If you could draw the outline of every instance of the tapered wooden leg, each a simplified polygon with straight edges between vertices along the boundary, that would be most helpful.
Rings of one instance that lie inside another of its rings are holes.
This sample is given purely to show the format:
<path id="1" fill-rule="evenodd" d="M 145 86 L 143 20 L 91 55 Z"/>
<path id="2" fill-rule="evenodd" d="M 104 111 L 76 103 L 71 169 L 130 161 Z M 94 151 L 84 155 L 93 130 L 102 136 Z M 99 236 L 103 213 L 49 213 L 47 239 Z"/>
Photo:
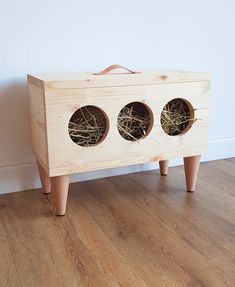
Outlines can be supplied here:
<path id="1" fill-rule="evenodd" d="M 199 168 L 201 155 L 200 157 L 200 155 L 197 156 L 187 157 L 184 158 L 184 164 L 186 183 L 187 191 L 190 192 L 194 192 L 196 184 Z"/>
<path id="2" fill-rule="evenodd" d="M 52 191 L 54 195 L 55 203 L 56 215 L 61 216 L 65 215 L 66 211 L 67 200 L 69 184 L 69 175 L 65 175 L 61 176 L 51 177 Z"/>
<path id="3" fill-rule="evenodd" d="M 37 165 L 40 178 L 42 187 L 42 191 L 44 194 L 48 194 L 51 193 L 51 183 L 50 178 L 49 176 L 41 165 L 38 161 L 36 161 Z"/>
<path id="4" fill-rule="evenodd" d="M 159 161 L 160 173 L 162 176 L 166 176 L 168 173 L 168 167 L 169 161 L 167 160 L 161 160 L 163 161 Z"/>

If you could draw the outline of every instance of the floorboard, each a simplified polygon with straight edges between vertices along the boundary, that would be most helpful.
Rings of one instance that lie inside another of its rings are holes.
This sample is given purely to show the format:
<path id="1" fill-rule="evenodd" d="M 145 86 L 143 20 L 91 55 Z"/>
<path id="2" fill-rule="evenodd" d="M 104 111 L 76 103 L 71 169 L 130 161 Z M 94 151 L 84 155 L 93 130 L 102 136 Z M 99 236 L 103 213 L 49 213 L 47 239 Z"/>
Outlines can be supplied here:
<path id="1" fill-rule="evenodd" d="M 68 202 L 67 215 L 61 218 L 55 217 L 52 202 L 52 195 L 44 195 L 38 190 L 0 195 L 0 287 L 7 287 L 76 286 L 113 287 L 164 287 L 209 286 L 214 287 L 235 286 L 235 158 L 210 162 L 201 164 L 196 193 L 192 194 L 185 192 L 184 172 L 182 167 L 170 167 L 168 177 L 161 177 L 158 171 L 151 171 L 71 184 Z"/>

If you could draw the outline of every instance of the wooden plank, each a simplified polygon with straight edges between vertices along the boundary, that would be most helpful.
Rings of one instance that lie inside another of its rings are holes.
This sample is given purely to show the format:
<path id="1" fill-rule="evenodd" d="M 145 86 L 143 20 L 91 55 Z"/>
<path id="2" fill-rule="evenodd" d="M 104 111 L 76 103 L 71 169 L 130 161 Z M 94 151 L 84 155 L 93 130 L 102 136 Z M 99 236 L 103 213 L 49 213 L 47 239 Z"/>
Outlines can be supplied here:
<path id="1" fill-rule="evenodd" d="M 15 267 L 14 258 L 14 254 L 13 257 L 8 243 L 7 235 L 5 232 L 2 221 L 0 221 L 0 286 L 5 287 L 16 287 L 21 286 L 18 275 L 16 265 Z M 4 209 L 5 204 L 1 203 L 0 208 L 0 213 L 2 213 Z"/>
<path id="2" fill-rule="evenodd" d="M 157 175 L 156 171 L 145 172 L 138 174 L 140 185 L 143 189 L 146 184 L 148 186 L 156 200 L 167 201 L 169 208 L 178 212 L 184 217 L 190 220 L 196 227 L 208 233 L 213 241 L 220 245 L 229 252 L 234 252 L 234 246 L 235 230 L 234 226 L 235 216 L 235 212 L 234 208 L 235 204 L 234 199 L 229 193 L 228 189 L 224 190 L 223 187 L 225 180 L 221 180 L 222 176 L 220 178 L 220 183 L 217 183 L 217 189 L 214 184 L 217 175 L 213 175 L 213 169 L 210 168 L 210 162 L 201 164 L 197 186 L 198 191 L 191 195 L 185 192 L 184 172 L 183 167 L 178 167 L 170 168 L 168 177 L 162 178 L 160 184 L 156 188 L 156 179 L 153 175 Z M 211 175 L 208 176 L 210 170 Z"/>
<path id="3" fill-rule="evenodd" d="M 234 166 L 233 162 L 229 159 L 226 159 L 222 161 L 212 162 L 208 162 L 207 164 L 208 168 L 205 169 L 205 173 L 202 175 L 206 178 L 208 175 L 211 179 L 211 183 L 216 187 L 220 186 L 220 190 L 223 190 L 230 194 L 233 197 L 235 197 L 234 189 L 230 187 L 235 186 L 235 177 Z M 221 179 L 221 175 L 225 180 L 221 182 L 220 177 Z"/>
<path id="4" fill-rule="evenodd" d="M 86 248 L 89 253 L 98 261 L 98 264 L 102 270 L 105 278 L 108 274 L 109 281 L 111 279 L 110 286 L 140 287 L 138 286 L 148 287 L 141 278 L 136 270 L 129 265 L 125 257 L 121 256 L 121 254 L 117 251 L 108 237 L 99 227 L 83 205 L 79 204 L 79 209 L 77 205 L 78 203 L 75 197 L 70 203 L 69 207 L 70 211 L 65 218 L 63 222 L 64 227 L 75 243 L 78 237 Z M 77 192 L 75 191 L 71 190 L 70 193 Z M 73 215 L 76 214 L 76 217 Z"/>
<path id="5" fill-rule="evenodd" d="M 51 204 L 49 198 L 34 192 L 17 194 L 13 200 L 6 200 L 8 207 L 1 218 L 4 223 L 9 239 L 9 243 L 13 253 L 14 259 L 18 272 L 21 277 L 22 286 L 26 287 L 37 286 L 37 287 L 44 286 L 52 287 L 57 286 L 69 286 L 73 287 L 82 286 L 91 286 L 104 287 L 117 286 L 114 284 L 112 285 L 109 277 L 105 278 L 102 270 L 93 258 L 93 254 L 88 251 L 79 238 L 74 239 L 73 236 L 66 231 L 63 226 L 63 222 L 58 218 L 52 216 L 52 210 L 47 211 Z M 45 220 L 50 215 L 51 220 Z M 38 202 L 34 206 L 32 202 Z M 6 195 L 5 198 L 10 198 Z"/>
<path id="6" fill-rule="evenodd" d="M 32 75 L 27 75 L 27 78 L 28 84 L 31 84 L 35 86 L 39 87 L 39 88 L 44 90 L 44 81 L 37 77 Z"/>
<path id="7" fill-rule="evenodd" d="M 1 218 L 8 236 L 8 241 L 12 252 L 19 276 L 20 276 L 21 285 L 25 287 L 32 286 L 55 286 L 54 284 L 58 285 L 60 281 L 55 268 L 55 264 L 51 264 L 51 253 L 54 252 L 50 248 L 50 244 L 47 240 L 46 234 L 44 234 L 42 229 L 38 228 L 38 222 L 40 225 L 40 218 L 37 218 L 33 212 L 34 207 L 37 211 L 37 206 L 32 207 L 32 204 L 29 203 L 27 199 L 27 193 L 23 192 L 20 194 L 16 194 L 13 200 L 9 200 L 9 197 L 5 196 L 6 207 L 4 213 L 1 214 Z M 33 194 L 29 198 L 40 204 L 39 198 Z"/>
<path id="8" fill-rule="evenodd" d="M 92 73 L 78 73 L 56 74 L 42 74 L 28 75 L 28 80 L 32 83 L 45 90 L 58 89 L 73 89 L 105 87 L 120 86 L 139 85 L 158 84 L 190 82 L 205 81 L 209 81 L 210 77 L 208 73 L 200 72 L 193 72 L 174 70 L 167 70 L 163 71 L 155 70 L 145 70 L 140 73 L 136 74 L 120 73 L 113 73 L 106 75 L 95 75 Z"/>
<path id="9" fill-rule="evenodd" d="M 45 106 L 44 93 L 42 89 L 30 83 L 29 84 L 29 91 L 30 109 L 31 129 L 31 133 L 33 153 L 34 153 L 37 159 L 41 164 L 44 168 L 46 170 L 48 170 L 48 158 L 47 135 L 47 130 L 46 119 Z"/>
<path id="10" fill-rule="evenodd" d="M 112 74 L 99 76 L 87 73 L 54 75 L 50 74 L 43 74 L 39 76 L 28 75 L 31 108 L 32 136 L 33 150 L 37 159 L 50 176 L 57 176 L 107 168 L 111 168 L 135 164 L 165 160 L 170 158 L 185 157 L 207 153 L 208 111 L 208 99 L 210 92 L 209 74 L 183 71 L 158 71 L 154 70 L 136 74 Z M 89 148 L 77 146 L 71 139 L 68 132 L 68 124 L 71 117 L 78 108 L 86 105 L 94 105 L 103 110 L 107 118 L 107 130 L 106 137 L 101 143 Z M 125 141 L 120 135 L 117 128 L 117 122 L 118 114 L 125 105 L 136 101 L 141 102 L 149 108 L 152 119 L 152 123 L 149 134 L 143 140 L 136 142 Z M 166 134 L 161 127 L 161 113 L 166 103 L 175 98 L 182 98 L 189 102 L 197 120 L 188 131 L 178 136 L 171 137 Z"/>
<path id="11" fill-rule="evenodd" d="M 234 222 L 235 220 L 235 200 L 231 201 L 229 193 L 224 195 L 217 185 L 216 193 L 213 188 L 213 195 L 208 191 L 212 189 L 213 183 L 208 188 L 201 175 L 198 181 L 198 191 L 192 199 L 190 205 L 185 205 L 185 200 L 188 196 L 183 190 L 184 182 L 179 180 L 179 176 L 176 172 L 179 168 L 172 170 L 172 167 L 168 176 L 167 185 L 164 177 L 165 184 L 161 184 L 161 189 L 154 189 L 154 183 L 153 177 L 154 173 L 141 173 L 140 175 L 134 174 L 128 177 L 131 182 L 136 185 L 136 189 L 129 189 L 130 198 L 136 201 L 137 205 L 144 207 L 154 218 L 156 216 L 178 234 L 194 248 L 202 254 L 209 260 L 216 263 L 218 268 L 223 266 L 228 276 L 235 273 L 235 266 L 233 262 L 235 254 L 232 243 L 235 236 Z M 224 210 L 224 204 L 219 197 L 223 196 L 227 205 L 233 206 L 233 217 L 230 213 L 230 218 Z M 203 164 L 201 170 L 202 175 L 208 167 Z M 180 192 L 175 193 L 176 180 L 179 188 Z M 193 202 L 194 215 L 192 218 L 192 206 Z M 140 182 L 135 182 L 138 176 Z M 184 216 L 182 216 L 182 209 L 184 212 Z M 207 182 L 211 180 L 207 177 Z M 153 188 L 149 188 L 149 184 Z M 170 180 L 170 187 L 168 184 Z M 204 208 L 201 208 L 203 204 Z"/>
<path id="12" fill-rule="evenodd" d="M 79 89 L 54 91 L 46 91 L 46 104 L 49 158 L 50 175 L 52 176 L 128 165 L 156 161 L 171 158 L 182 157 L 206 153 L 207 149 L 208 109 L 208 98 L 210 91 L 210 82 L 198 82 L 196 83 L 190 83 L 140 86 L 91 89 L 77 90 Z M 97 145 L 92 147 L 81 147 L 72 142 L 68 133 L 68 123 L 73 113 L 80 107 L 86 105 L 93 105 L 97 106 L 105 112 L 109 120 L 109 131 L 104 141 Z M 138 101 L 144 103 L 150 108 L 154 118 L 152 130 L 146 138 L 137 142 L 132 142 L 124 140 L 120 135 L 117 128 L 117 118 L 120 111 L 124 106 L 133 101 Z M 187 133 L 179 136 L 168 136 L 161 127 L 160 116 L 163 108 L 167 102 L 174 98 L 183 98 L 190 102 L 195 110 L 195 118 L 198 119 Z"/>
<path id="13" fill-rule="evenodd" d="M 235 272 L 234 268 L 235 252 L 235 227 L 234 196 L 229 189 L 234 184 L 234 178 L 231 172 L 235 167 L 235 157 L 234 159 L 211 162 L 202 164 L 198 182 L 198 193 L 188 194 L 184 191 L 183 167 L 170 168 L 168 177 L 162 177 L 155 171 L 151 171 L 93 181 L 71 184 L 67 216 L 63 218 L 54 217 L 51 196 L 44 196 L 37 191 L 31 191 L 0 195 L 0 286 L 20 286 L 25 287 L 40 286 L 82 286 L 108 287 L 133 286 L 141 287 L 212 286 L 235 286 Z M 218 173 L 214 170 L 221 171 L 220 181 L 217 181 Z"/>
<path id="14" fill-rule="evenodd" d="M 227 274 L 222 277 L 220 268 L 196 248 L 192 245 L 190 241 L 183 238 L 168 225 L 156 214 L 156 217 L 146 209 L 144 205 L 136 203 L 134 198 L 127 196 L 127 190 L 138 190 L 137 183 L 134 187 L 124 180 L 119 184 L 120 180 L 116 180 L 112 185 L 112 178 L 108 182 L 101 179 L 97 185 L 92 184 L 93 193 L 78 193 L 78 199 L 83 200 L 87 197 L 86 206 L 93 217 L 106 234 L 108 234 L 114 245 L 126 257 L 130 249 L 135 251 L 130 260 L 130 264 L 141 261 L 141 254 L 145 254 L 149 262 L 161 262 L 161 266 L 168 276 L 172 276 L 173 281 L 181 282 L 182 286 L 196 285 L 203 286 L 232 286 L 233 278 Z M 190 229 L 186 231 L 190 233 L 194 232 L 194 228 Z M 109 190 L 109 192 L 100 192 L 101 189 Z M 148 263 L 144 262 L 146 269 L 148 270 Z M 149 279 L 150 275 L 149 273 L 146 277 Z M 152 286 L 150 282 L 147 283 Z"/>

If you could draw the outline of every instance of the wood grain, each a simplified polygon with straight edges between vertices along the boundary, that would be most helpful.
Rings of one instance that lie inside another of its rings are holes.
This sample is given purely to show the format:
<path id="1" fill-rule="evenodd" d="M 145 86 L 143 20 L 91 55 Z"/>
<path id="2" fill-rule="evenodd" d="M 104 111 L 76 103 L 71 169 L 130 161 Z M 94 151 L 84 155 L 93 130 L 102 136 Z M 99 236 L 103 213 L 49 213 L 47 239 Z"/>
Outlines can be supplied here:
<path id="1" fill-rule="evenodd" d="M 207 151 L 208 116 L 209 106 L 208 100 L 210 92 L 210 81 L 195 82 L 175 83 L 160 85 L 117 86 L 107 87 L 79 89 L 50 89 L 44 91 L 45 102 L 46 124 L 44 137 L 47 141 L 46 146 L 49 153 L 41 152 L 40 155 L 44 155 L 43 161 L 46 165 L 45 170 L 47 170 L 50 176 L 56 176 L 76 173 L 86 171 L 131 165 L 140 163 L 151 162 L 173 158 L 205 154 Z M 109 122 L 109 130 L 105 139 L 98 145 L 91 147 L 81 147 L 76 145 L 71 139 L 68 132 L 68 124 L 71 117 L 76 110 L 85 105 L 95 105 L 105 112 Z M 143 102 L 150 108 L 154 117 L 153 127 L 148 136 L 139 142 L 132 142 L 124 140 L 120 135 L 117 128 L 117 120 L 120 110 L 127 104 L 135 101 Z M 183 134 L 178 136 L 168 136 L 161 127 L 160 119 L 163 108 L 167 102 L 175 98 L 183 98 L 192 104 L 195 111 L 195 118 L 198 119 L 193 125 L 190 130 Z M 33 149 L 37 152 L 41 146 L 35 145 Z M 31 89 L 30 95 L 35 92 Z M 30 114 L 34 117 L 34 111 Z"/>
<path id="2" fill-rule="evenodd" d="M 46 74 L 42 74 L 28 75 L 28 81 L 37 86 L 46 90 L 53 89 L 73 89 L 106 87 L 121 86 L 158 84 L 190 82 L 209 81 L 210 77 L 208 73 L 201 72 L 197 72 L 174 70 L 145 70 L 138 74 L 118 73 L 113 73 L 106 75 L 95 75 L 92 73 L 86 73 Z"/>
<path id="3" fill-rule="evenodd" d="M 0 286 L 4 286 L 15 287 L 21 286 L 20 283 L 16 267 L 14 260 L 14 257 L 10 249 L 6 232 L 5 231 L 2 223 L 0 220 Z M 2 205 L 1 204 L 0 209 Z"/>
<path id="4" fill-rule="evenodd" d="M 203 286 L 214 287 L 235 287 L 235 195 L 233 187 L 235 183 L 235 157 L 234 159 L 202 163 L 199 174 L 197 192 L 191 195 L 184 192 L 183 166 L 170 168 L 168 177 L 162 177 L 155 171 L 151 171 L 73 184 L 71 185 L 67 216 L 62 218 L 54 217 L 51 195 L 43 195 L 38 190 L 0 195 L 0 287 L 17 286 L 25 287 L 58 286 L 130 287 L 169 287 Z"/>
<path id="5" fill-rule="evenodd" d="M 48 171 L 48 156 L 47 135 L 46 114 L 45 105 L 44 90 L 30 83 L 28 83 L 29 92 L 30 96 L 29 98 L 30 106 L 31 131 L 32 146 L 33 152 L 37 160 L 46 171 Z"/>

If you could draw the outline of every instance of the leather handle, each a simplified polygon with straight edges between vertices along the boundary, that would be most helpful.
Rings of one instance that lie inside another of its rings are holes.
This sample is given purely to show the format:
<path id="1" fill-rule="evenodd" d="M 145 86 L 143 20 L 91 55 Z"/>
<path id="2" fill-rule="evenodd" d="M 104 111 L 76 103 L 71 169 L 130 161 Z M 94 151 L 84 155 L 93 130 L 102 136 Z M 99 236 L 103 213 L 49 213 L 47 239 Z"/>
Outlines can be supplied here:
<path id="1" fill-rule="evenodd" d="M 141 72 L 134 71 L 123 66 L 116 64 L 114 64 L 101 71 L 97 73 L 94 73 L 94 75 L 105 75 L 112 71 L 116 69 L 123 69 L 130 73 L 131 74 L 136 74 Z"/>

